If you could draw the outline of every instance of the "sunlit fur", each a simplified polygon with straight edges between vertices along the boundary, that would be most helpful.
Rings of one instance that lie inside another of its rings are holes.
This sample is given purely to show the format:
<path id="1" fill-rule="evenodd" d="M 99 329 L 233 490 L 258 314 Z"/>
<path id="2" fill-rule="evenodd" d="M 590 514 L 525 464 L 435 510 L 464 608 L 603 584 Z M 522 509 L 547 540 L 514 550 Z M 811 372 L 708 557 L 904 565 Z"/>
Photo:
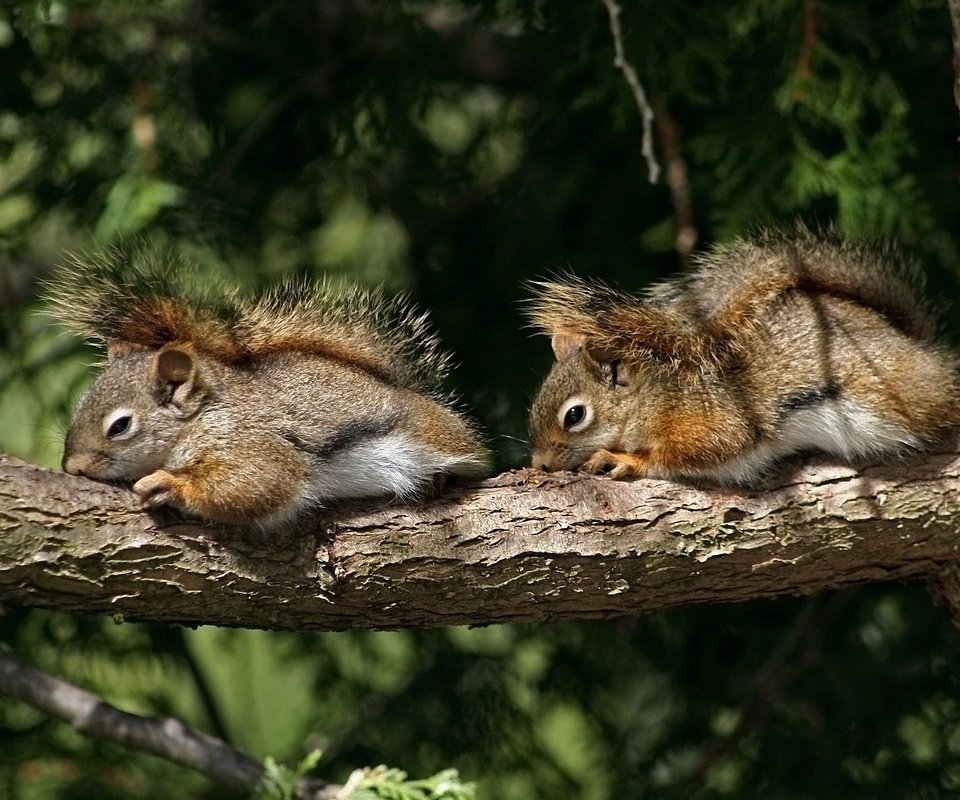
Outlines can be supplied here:
<path id="1" fill-rule="evenodd" d="M 444 474 L 478 478 L 488 470 L 488 453 L 471 423 L 457 411 L 440 386 L 448 364 L 423 316 L 403 301 L 353 289 L 344 291 L 294 281 L 251 300 L 190 287 L 171 261 L 142 253 L 126 267 L 120 251 L 74 261 L 55 281 L 51 291 L 55 305 L 70 324 L 108 344 L 109 363 L 77 405 L 65 442 L 64 470 L 96 479 L 127 481 L 150 506 L 169 505 L 210 520 L 274 527 L 296 518 L 303 510 L 351 498 L 417 499 L 426 495 Z M 120 409 L 130 409 L 135 422 L 129 434 L 110 438 L 107 430 Z"/>
<path id="2" fill-rule="evenodd" d="M 531 407 L 532 466 L 548 469 L 610 469 L 616 476 L 691 477 L 741 484 L 756 483 L 779 460 L 797 451 L 822 450 L 851 462 L 897 456 L 935 441 L 959 421 L 960 401 L 956 355 L 935 339 L 936 310 L 923 300 L 919 270 L 890 247 L 847 243 L 830 233 L 817 236 L 802 228 L 786 233 L 769 232 L 717 248 L 699 259 L 691 273 L 652 288 L 642 299 L 573 278 L 540 284 L 529 315 L 537 326 L 564 346 Z M 564 430 L 557 414 L 574 394 L 587 399 L 595 412 L 593 422 L 578 432 Z"/>

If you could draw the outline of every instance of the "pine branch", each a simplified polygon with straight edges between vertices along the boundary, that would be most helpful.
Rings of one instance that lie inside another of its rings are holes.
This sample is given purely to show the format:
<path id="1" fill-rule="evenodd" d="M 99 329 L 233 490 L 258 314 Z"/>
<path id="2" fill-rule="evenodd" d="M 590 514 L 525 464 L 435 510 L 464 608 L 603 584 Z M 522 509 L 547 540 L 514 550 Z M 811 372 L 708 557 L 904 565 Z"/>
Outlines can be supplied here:
<path id="1" fill-rule="evenodd" d="M 960 517 L 960 453 L 948 452 L 861 470 L 829 465 L 804 466 L 765 493 L 746 493 L 660 481 L 617 482 L 605 478 L 520 471 L 452 492 L 423 507 L 347 508 L 280 535 L 206 527 L 168 515 L 142 514 L 129 490 L 35 468 L 11 458 L 0 458 L 0 602 L 176 624 L 204 624 L 290 630 L 336 630 L 603 618 L 691 604 L 729 602 L 888 580 L 933 579 L 943 600 L 960 609 L 956 543 Z"/>

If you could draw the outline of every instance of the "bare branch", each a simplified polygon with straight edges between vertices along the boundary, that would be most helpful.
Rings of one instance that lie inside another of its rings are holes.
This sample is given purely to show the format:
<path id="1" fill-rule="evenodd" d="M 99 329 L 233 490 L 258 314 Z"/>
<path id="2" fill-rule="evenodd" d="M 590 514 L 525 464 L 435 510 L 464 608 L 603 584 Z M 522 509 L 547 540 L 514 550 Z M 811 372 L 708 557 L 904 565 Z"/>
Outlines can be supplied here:
<path id="1" fill-rule="evenodd" d="M 803 33 L 800 51 L 795 73 L 798 87 L 795 93 L 795 99 L 802 100 L 806 93 L 805 83 L 810 79 L 813 73 L 813 63 L 819 37 L 819 23 L 818 0 L 804 0 Z"/>
<path id="2" fill-rule="evenodd" d="M 960 453 L 948 452 L 858 471 L 844 466 L 806 465 L 766 492 L 752 493 L 650 480 L 619 482 L 604 478 L 520 471 L 455 491 L 425 506 L 344 509 L 279 535 L 190 524 L 171 514 L 142 514 L 131 491 L 41 469 L 0 457 L 0 602 L 177 624 L 204 624 L 298 630 L 417 627 L 607 617 L 699 603 L 729 602 L 786 594 L 801 594 L 872 581 L 939 578 L 956 562 L 960 506 Z"/>
<path id="3" fill-rule="evenodd" d="M 633 67 L 625 57 L 620 20 L 621 9 L 616 0 L 602 0 L 609 16 L 611 33 L 615 50 L 614 66 L 622 72 L 630 88 L 641 114 L 643 130 L 641 150 L 647 164 L 650 183 L 656 183 L 659 179 L 660 167 L 655 155 L 653 145 L 652 125 L 655 114 L 649 103 L 644 89 Z"/>
<path id="4" fill-rule="evenodd" d="M 953 53 L 954 75 L 954 94 L 955 104 L 960 112 L 960 0 L 948 0 L 948 4 L 950 12 L 953 32 Z"/>
<path id="5" fill-rule="evenodd" d="M 0 693 L 19 700 L 65 722 L 86 735 L 107 740 L 150 754 L 198 771 L 223 785 L 240 790 L 250 790 L 259 782 L 263 769 L 260 763 L 216 738 L 193 729 L 176 719 L 168 717 L 146 717 L 123 712 L 76 685 L 42 672 L 0 649 Z M 335 797 L 342 787 L 314 779 L 302 782 L 300 795 L 311 800 L 324 800 Z"/>
<path id="6" fill-rule="evenodd" d="M 694 223 L 692 195 L 686 164 L 682 150 L 682 138 L 680 126 L 670 112 L 665 103 L 661 101 L 657 105 L 655 117 L 662 151 L 666 164 L 666 183 L 671 195 L 677 232 L 675 246 L 681 265 L 689 267 L 691 256 L 699 235 Z"/>

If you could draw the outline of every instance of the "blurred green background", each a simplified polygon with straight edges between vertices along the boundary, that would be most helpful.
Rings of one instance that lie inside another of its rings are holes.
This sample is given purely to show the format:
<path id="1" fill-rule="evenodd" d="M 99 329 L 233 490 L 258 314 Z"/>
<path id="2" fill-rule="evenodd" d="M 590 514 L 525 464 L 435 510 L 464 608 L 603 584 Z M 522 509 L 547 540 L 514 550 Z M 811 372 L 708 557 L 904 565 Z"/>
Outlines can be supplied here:
<path id="1" fill-rule="evenodd" d="M 405 290 L 427 308 L 459 365 L 451 381 L 488 432 L 502 468 L 524 463 L 525 408 L 549 364 L 549 347 L 526 331 L 520 309 L 524 281 L 566 268 L 635 289 L 683 267 L 675 245 L 679 228 L 695 227 L 702 245 L 775 221 L 834 222 L 846 231 L 895 237 L 924 264 L 934 295 L 956 301 L 960 275 L 957 140 L 949 14 L 944 2 L 769 0 L 623 2 L 624 43 L 657 111 L 656 141 L 661 164 L 686 169 L 686 183 L 650 185 L 641 152 L 640 112 L 614 63 L 609 21 L 601 0 L 461 3 L 423 0 L 115 0 L 0 2 L 0 450 L 55 467 L 71 405 L 90 379 L 99 354 L 50 325 L 37 298 L 44 278 L 65 252 L 138 236 L 184 251 L 210 280 L 255 287 L 295 272 Z M 175 714 L 252 752 L 293 762 L 313 747 L 325 751 L 319 773 L 343 781 L 352 768 L 385 762 L 422 776 L 452 765 L 477 784 L 479 797 L 512 800 L 671 798 L 852 798 L 960 798 L 960 637 L 921 586 L 880 585 L 808 598 L 685 609 L 601 623 L 314 635 L 142 626 L 9 608 L 0 619 L 0 641 L 31 662 L 90 688 L 128 711 Z M 0 700 L 0 798 L 231 798 L 188 771 L 84 737 L 18 704 Z M 956 342 L 960 321 L 955 303 L 944 324 Z"/>

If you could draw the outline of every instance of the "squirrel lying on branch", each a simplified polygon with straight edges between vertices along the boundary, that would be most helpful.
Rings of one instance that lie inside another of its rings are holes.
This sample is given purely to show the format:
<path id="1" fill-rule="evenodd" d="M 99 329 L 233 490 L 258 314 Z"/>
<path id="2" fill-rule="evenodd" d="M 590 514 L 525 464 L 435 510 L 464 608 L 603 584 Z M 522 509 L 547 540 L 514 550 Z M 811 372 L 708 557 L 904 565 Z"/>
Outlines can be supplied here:
<path id="1" fill-rule="evenodd" d="M 301 511 L 345 498 L 418 498 L 445 476 L 481 477 L 488 471 L 489 456 L 474 427 L 439 389 L 449 365 L 424 317 L 401 300 L 362 290 L 338 291 L 325 284 L 285 283 L 258 298 L 245 299 L 232 292 L 211 292 L 187 285 L 188 264 L 154 254 L 113 250 L 91 257 L 76 257 L 54 280 L 49 294 L 65 323 L 107 345 L 108 364 L 78 404 L 66 440 L 62 466 L 67 473 L 105 480 L 132 481 L 134 490 L 149 507 L 167 505 L 210 520 L 272 528 L 296 518 Z"/>
<path id="2" fill-rule="evenodd" d="M 922 295 L 922 272 L 890 246 L 846 243 L 833 233 L 818 235 L 800 227 L 791 232 L 770 232 L 717 247 L 699 258 L 690 273 L 653 287 L 640 299 L 574 277 L 539 283 L 528 316 L 550 337 L 556 360 L 533 405 L 529 421 L 534 468 L 609 473 L 612 477 L 701 478 L 727 484 L 756 484 L 777 460 L 799 451 L 820 450 L 852 462 L 894 456 L 932 444 L 960 420 L 960 384 L 957 355 L 936 339 L 936 313 Z"/>

